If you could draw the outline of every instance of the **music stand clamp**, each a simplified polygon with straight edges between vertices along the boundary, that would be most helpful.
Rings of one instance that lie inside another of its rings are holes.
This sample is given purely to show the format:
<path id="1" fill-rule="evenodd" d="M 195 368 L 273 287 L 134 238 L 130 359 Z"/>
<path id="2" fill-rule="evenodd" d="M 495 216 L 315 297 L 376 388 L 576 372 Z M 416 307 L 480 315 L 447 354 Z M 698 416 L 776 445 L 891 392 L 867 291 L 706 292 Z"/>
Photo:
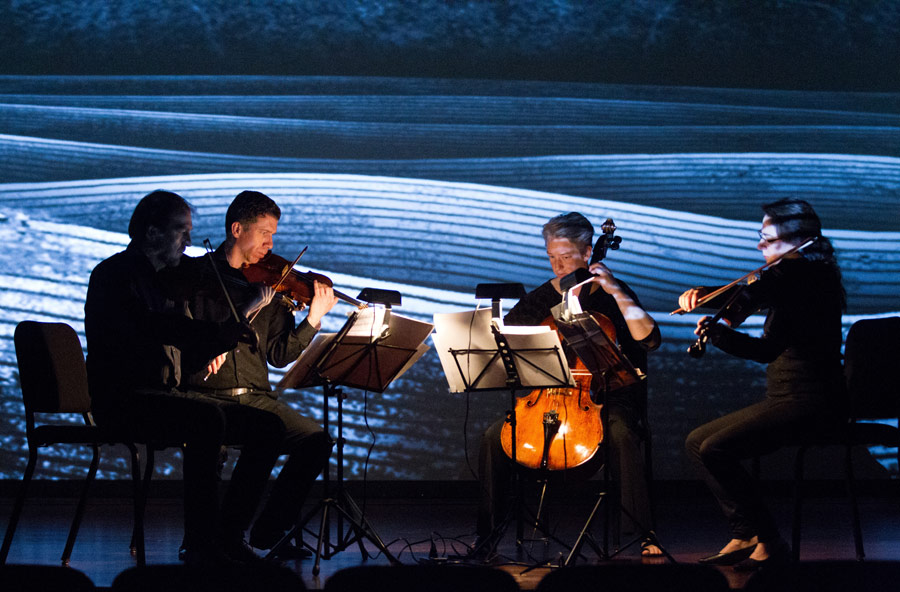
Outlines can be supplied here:
<path id="1" fill-rule="evenodd" d="M 324 497 L 265 557 L 272 558 L 295 537 L 301 540 L 303 529 L 316 514 L 322 512 L 315 551 L 316 558 L 312 573 L 318 576 L 321 558 L 329 559 L 356 543 L 364 559 L 369 557 L 362 540 L 369 540 L 393 565 L 399 563 L 367 520 L 355 501 L 346 490 L 344 484 L 343 385 L 381 393 L 397 377 L 413 364 L 429 348 L 422 343 L 433 329 L 433 325 L 390 314 L 390 306 L 401 304 L 400 292 L 367 288 L 357 298 L 361 300 L 384 305 L 383 317 L 372 307 L 353 312 L 337 334 L 318 335 L 278 385 L 282 388 L 323 387 L 323 428 L 329 432 L 329 398 L 337 400 L 337 477 L 333 491 L 330 482 L 330 464 L 323 471 Z M 337 541 L 331 542 L 331 512 L 337 513 Z M 345 531 L 344 520 L 350 526 Z"/>

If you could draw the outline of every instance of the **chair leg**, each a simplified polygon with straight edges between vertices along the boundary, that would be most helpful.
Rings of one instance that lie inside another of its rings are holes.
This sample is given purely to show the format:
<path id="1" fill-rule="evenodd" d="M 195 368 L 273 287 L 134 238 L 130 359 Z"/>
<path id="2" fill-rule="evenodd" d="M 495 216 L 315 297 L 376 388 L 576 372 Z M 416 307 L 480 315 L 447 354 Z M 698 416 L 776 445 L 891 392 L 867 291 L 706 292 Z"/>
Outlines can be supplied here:
<path id="1" fill-rule="evenodd" d="M 37 448 L 29 448 L 29 456 L 23 478 L 6 531 L 0 553 L 0 565 L 5 565 L 11 545 L 23 507 L 29 485 L 35 469 L 37 457 Z"/>
<path id="2" fill-rule="evenodd" d="M 76 513 L 72 523 L 61 560 L 63 566 L 69 566 L 70 558 L 86 506 L 89 489 L 94 480 L 99 464 L 99 445 L 92 444 L 93 454 L 87 477 L 84 482 L 76 510 Z"/>
<path id="3" fill-rule="evenodd" d="M 794 562 L 798 562 L 800 555 L 801 533 L 802 503 L 804 479 L 804 460 L 806 447 L 801 446 L 798 450 L 795 462 L 795 478 L 794 501 L 792 532 L 792 558 Z"/>
<path id="4" fill-rule="evenodd" d="M 143 533 L 142 529 L 138 525 L 142 517 L 141 510 L 141 496 L 142 492 L 141 483 L 140 455 L 137 446 L 133 443 L 125 443 L 131 455 L 131 472 L 133 492 L 133 529 L 129 547 L 130 553 L 133 557 L 137 555 L 137 540 L 142 537 Z"/>
<path id="5" fill-rule="evenodd" d="M 855 544 L 856 558 L 859 561 L 863 561 L 865 557 L 861 528 L 859 511 L 855 486 L 855 480 L 852 463 L 852 447 L 847 444 L 845 457 L 846 469 L 846 484 L 848 499 L 851 506 L 853 535 Z"/>
<path id="6" fill-rule="evenodd" d="M 132 444 L 132 477 L 135 493 L 135 515 L 131 546 L 132 552 L 136 557 L 137 563 L 140 567 L 146 565 L 144 521 L 150 479 L 152 475 L 155 461 L 153 448 L 149 445 L 146 446 L 146 461 L 143 480 L 141 476 L 139 455 L 137 451 L 137 447 Z"/>

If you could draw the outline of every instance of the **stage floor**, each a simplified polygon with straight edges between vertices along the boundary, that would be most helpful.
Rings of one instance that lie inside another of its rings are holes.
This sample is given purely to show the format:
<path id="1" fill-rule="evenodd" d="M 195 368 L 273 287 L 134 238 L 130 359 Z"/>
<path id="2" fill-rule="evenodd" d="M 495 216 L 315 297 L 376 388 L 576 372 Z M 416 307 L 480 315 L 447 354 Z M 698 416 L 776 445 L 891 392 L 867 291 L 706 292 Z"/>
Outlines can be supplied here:
<path id="1" fill-rule="evenodd" d="M 378 498 L 365 502 L 365 518 L 395 558 L 405 565 L 427 560 L 433 543 L 439 561 L 455 562 L 473 541 L 475 503 L 473 499 L 413 498 Z M 75 546 L 70 566 L 87 574 L 97 586 L 108 587 L 118 573 L 136 564 L 128 551 L 132 523 L 130 498 L 104 498 L 91 501 Z M 657 501 L 657 532 L 667 551 L 679 562 L 692 562 L 717 550 L 728 538 L 725 524 L 709 495 L 679 495 Z M 58 565 L 74 508 L 73 499 L 29 498 L 10 552 L 8 563 L 33 563 Z M 806 501 L 801 560 L 853 560 L 854 552 L 848 507 L 842 497 L 823 497 Z M 862 497 L 860 506 L 867 559 L 874 560 L 900 560 L 900 504 L 884 493 L 876 497 Z M 533 589 L 551 567 L 529 568 L 547 561 L 557 565 L 568 552 L 560 543 L 527 542 L 517 549 L 512 527 L 502 540 L 492 564 L 513 574 L 522 589 Z M 150 499 L 147 512 L 146 541 L 148 563 L 175 563 L 182 535 L 181 506 L 177 499 Z M 574 543 L 592 507 L 591 500 L 561 501 L 557 499 L 550 504 L 553 535 L 564 544 Z M 341 569 L 364 563 L 359 547 L 355 544 L 322 562 L 319 576 L 313 575 L 313 558 L 285 563 L 302 577 L 309 589 L 320 589 L 331 574 Z M 770 500 L 786 538 L 790 537 L 791 499 L 783 495 Z M 619 562 L 641 562 L 637 543 L 610 559 Z M 586 545 L 577 564 L 608 562 Z M 364 545 L 373 555 L 367 563 L 381 565 L 389 562 L 370 540 Z M 741 588 L 747 577 L 722 568 L 733 588 Z M 11 499 L 0 499 L 3 530 L 11 512 Z M 604 521 L 600 517 L 590 531 L 602 547 Z M 320 520 L 317 515 L 310 523 L 311 530 L 318 530 Z M 317 538 L 307 533 L 303 540 L 314 546 Z M 613 552 L 617 546 L 611 541 L 607 551 Z M 525 538 L 531 538 L 531 529 L 526 527 Z"/>

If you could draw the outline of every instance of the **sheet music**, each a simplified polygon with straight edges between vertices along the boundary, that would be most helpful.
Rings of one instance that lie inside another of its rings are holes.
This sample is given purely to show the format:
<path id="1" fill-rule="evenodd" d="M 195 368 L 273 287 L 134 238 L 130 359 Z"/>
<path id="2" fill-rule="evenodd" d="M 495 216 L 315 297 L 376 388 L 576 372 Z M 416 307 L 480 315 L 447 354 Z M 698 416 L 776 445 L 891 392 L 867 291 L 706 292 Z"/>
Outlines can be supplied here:
<path id="1" fill-rule="evenodd" d="M 467 383 L 471 384 L 487 366 L 497 348 L 496 343 L 491 332 L 491 313 L 489 309 L 452 313 L 436 313 L 434 317 L 435 333 L 431 336 L 446 376 L 451 392 L 465 392 Z M 463 374 L 460 373 L 451 349 L 484 350 L 483 355 L 474 354 L 466 357 L 463 364 Z M 502 367 L 492 368 L 484 378 L 491 381 L 505 381 L 506 374 Z"/>
<path id="2" fill-rule="evenodd" d="M 310 382 L 314 377 L 310 377 L 310 372 L 322 353 L 330 346 L 337 333 L 317 333 L 311 342 L 285 374 L 279 382 L 276 388 L 280 390 L 286 388 L 301 388 L 315 385 Z"/>
<path id="3" fill-rule="evenodd" d="M 436 331 L 432 337 L 451 392 L 464 392 L 469 388 L 480 390 L 505 389 L 508 376 L 502 361 L 498 354 L 497 343 L 491 330 L 491 311 L 487 309 L 454 313 L 438 313 L 434 315 Z M 545 326 L 505 327 L 501 332 L 506 338 L 511 350 L 517 353 L 514 358 L 520 381 L 524 388 L 569 385 L 573 384 L 571 373 L 565 361 L 558 335 Z"/>
<path id="4" fill-rule="evenodd" d="M 356 312 L 355 316 L 348 320 L 349 326 L 340 343 L 334 343 L 338 333 L 318 333 L 278 384 L 278 388 L 302 388 L 319 384 L 326 378 L 340 385 L 382 392 L 386 387 L 409 369 L 430 347 L 423 343 L 433 329 L 432 324 L 402 316 L 392 312 L 389 318 L 389 327 L 387 331 L 383 330 L 386 309 L 379 307 L 380 313 L 361 314 L 371 307 Z M 373 338 L 373 327 L 383 327 L 376 333 Z"/>
<path id="5" fill-rule="evenodd" d="M 381 306 L 375 306 L 373 305 L 356 311 L 357 315 L 355 322 L 350 328 L 347 334 L 348 337 L 363 337 L 367 338 L 371 341 L 381 336 L 386 327 L 384 325 L 384 320 L 386 309 Z"/>

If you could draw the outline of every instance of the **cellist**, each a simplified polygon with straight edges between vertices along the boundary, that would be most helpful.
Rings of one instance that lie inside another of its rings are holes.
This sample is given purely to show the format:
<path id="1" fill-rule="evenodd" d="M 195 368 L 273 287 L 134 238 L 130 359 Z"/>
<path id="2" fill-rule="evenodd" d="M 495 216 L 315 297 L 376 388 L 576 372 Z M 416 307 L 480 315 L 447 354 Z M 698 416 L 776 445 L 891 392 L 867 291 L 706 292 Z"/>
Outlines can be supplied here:
<path id="1" fill-rule="evenodd" d="M 647 353 L 657 348 L 661 341 L 660 332 L 654 320 L 642 307 L 636 295 L 624 282 L 616 279 L 606 265 L 599 262 L 591 264 L 594 227 L 584 216 L 575 211 L 551 218 L 543 227 L 542 233 L 554 277 L 529 293 L 516 304 L 503 319 L 507 325 L 538 325 L 551 316 L 551 309 L 561 302 L 560 279 L 580 268 L 589 269 L 595 276 L 591 282 L 577 289 L 582 309 L 607 316 L 615 326 L 619 346 L 632 364 L 642 372 L 646 370 Z M 644 458 L 641 445 L 648 432 L 642 422 L 646 400 L 646 380 L 607 394 L 604 401 L 596 401 L 606 405 L 609 424 L 604 426 L 604 439 L 610 447 L 611 470 L 614 479 L 620 483 L 621 491 L 623 533 L 648 533 L 652 531 L 652 519 Z M 501 448 L 500 436 L 505 420 L 499 420 L 483 434 L 479 455 L 479 478 L 481 485 L 481 499 L 478 512 L 476 550 L 497 533 L 498 524 L 506 515 L 511 469 L 511 461 Z M 641 543 L 642 556 L 655 556 L 663 553 L 651 537 Z"/>

